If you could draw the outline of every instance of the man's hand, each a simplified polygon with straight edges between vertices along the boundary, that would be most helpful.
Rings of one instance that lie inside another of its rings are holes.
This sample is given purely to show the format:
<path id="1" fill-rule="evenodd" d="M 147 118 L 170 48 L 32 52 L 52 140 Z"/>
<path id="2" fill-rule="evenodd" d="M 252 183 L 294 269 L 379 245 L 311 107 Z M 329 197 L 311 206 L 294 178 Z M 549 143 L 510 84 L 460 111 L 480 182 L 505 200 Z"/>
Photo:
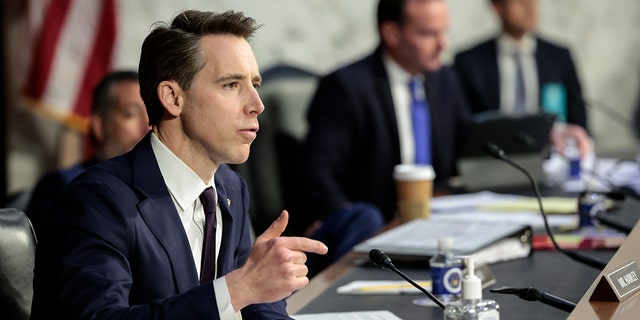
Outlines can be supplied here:
<path id="1" fill-rule="evenodd" d="M 567 139 L 572 138 L 576 140 L 580 153 L 581 158 L 584 158 L 592 152 L 592 144 L 590 138 L 585 129 L 580 126 L 571 124 L 555 124 L 552 128 L 550 139 L 552 144 L 560 153 L 564 154 Z"/>
<path id="2" fill-rule="evenodd" d="M 244 265 L 225 276 L 231 299 L 232 304 L 236 312 L 248 305 L 258 303 L 268 303 L 277 301 L 289 296 L 295 291 L 305 287 L 310 280 L 306 277 L 308 270 L 305 264 L 307 258 L 305 252 L 311 252 L 324 255 L 329 249 L 321 242 L 302 237 L 280 237 L 288 223 L 289 214 L 285 209 L 281 214 L 261 236 L 257 237 L 249 257 Z"/>

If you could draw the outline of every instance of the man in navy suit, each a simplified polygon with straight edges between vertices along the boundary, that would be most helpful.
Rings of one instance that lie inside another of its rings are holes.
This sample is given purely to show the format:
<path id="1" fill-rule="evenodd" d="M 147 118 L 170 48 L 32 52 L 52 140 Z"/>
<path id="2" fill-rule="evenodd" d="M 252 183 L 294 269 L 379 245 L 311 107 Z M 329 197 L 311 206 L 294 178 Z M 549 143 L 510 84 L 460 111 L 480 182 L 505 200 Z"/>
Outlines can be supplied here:
<path id="1" fill-rule="evenodd" d="M 91 168 L 70 183 L 40 226 L 36 256 L 32 319 L 238 319 L 289 319 L 283 299 L 308 283 L 305 251 L 323 254 L 328 249 L 320 242 L 304 238 L 280 237 L 288 222 L 288 214 L 285 210 L 270 227 L 251 244 L 247 186 L 240 176 L 224 164 L 245 162 L 258 130 L 257 116 L 265 109 L 257 93 L 261 79 L 255 57 L 247 40 L 257 28 L 254 20 L 232 10 L 221 14 L 188 10 L 178 14 L 170 26 L 160 25 L 149 34 L 142 45 L 139 69 L 141 93 L 153 129 L 132 151 Z"/>
<path id="2" fill-rule="evenodd" d="M 413 121 L 409 83 L 415 78 L 420 96 L 425 96 L 430 109 L 427 113 L 430 138 L 421 146 L 429 149 L 432 165 L 436 174 L 436 187 L 446 186 L 447 179 L 457 174 L 455 163 L 457 150 L 465 139 L 470 115 L 454 70 L 442 66 L 440 55 L 446 45 L 446 34 L 449 23 L 448 7 L 444 0 L 381 0 L 378 6 L 378 27 L 380 42 L 374 52 L 360 60 L 340 68 L 321 79 L 308 112 L 309 130 L 303 149 L 304 176 L 308 210 L 291 216 L 299 227 L 306 228 L 306 234 L 327 243 L 331 253 L 325 257 L 310 256 L 310 275 L 320 270 L 359 242 L 379 231 L 383 224 L 392 220 L 396 211 L 396 190 L 392 175 L 395 165 L 402 163 L 416 163 L 416 144 L 412 133 Z"/>
<path id="3" fill-rule="evenodd" d="M 33 190 L 26 212 L 29 218 L 36 228 L 41 218 L 48 213 L 52 204 L 67 184 L 73 179 L 88 168 L 102 161 L 122 154 L 131 150 L 146 134 L 150 129 L 144 104 L 140 96 L 140 90 L 137 71 L 115 71 L 106 75 L 94 89 L 89 124 L 89 140 L 93 149 L 91 157 L 71 167 L 51 171 L 44 175 L 37 183 Z"/>
<path id="4" fill-rule="evenodd" d="M 496 110 L 508 114 L 541 112 L 540 108 L 557 114 L 560 121 L 553 128 L 550 140 L 561 152 L 568 137 L 576 139 L 584 157 L 592 148 L 587 132 L 587 119 L 581 87 L 571 55 L 568 49 L 553 44 L 535 35 L 537 24 L 537 0 L 491 0 L 492 6 L 502 25 L 502 33 L 498 37 L 485 41 L 455 55 L 455 67 L 459 74 L 471 108 L 474 113 Z"/>

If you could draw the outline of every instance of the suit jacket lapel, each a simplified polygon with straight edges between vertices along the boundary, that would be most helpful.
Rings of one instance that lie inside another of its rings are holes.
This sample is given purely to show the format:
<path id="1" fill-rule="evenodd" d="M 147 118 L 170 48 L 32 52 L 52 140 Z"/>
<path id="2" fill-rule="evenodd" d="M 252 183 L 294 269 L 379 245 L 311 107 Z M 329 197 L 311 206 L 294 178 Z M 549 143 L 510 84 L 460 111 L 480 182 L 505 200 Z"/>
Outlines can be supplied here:
<path id="1" fill-rule="evenodd" d="M 540 63 L 543 61 L 553 61 L 554 59 L 547 54 L 548 50 L 546 50 L 547 48 L 543 42 L 541 42 L 539 38 L 536 38 L 536 46 L 535 55 L 536 65 L 538 76 L 538 86 L 540 89 L 540 95 L 542 92 L 542 87 L 545 80 L 549 78 L 547 74 L 548 74 L 548 68 L 545 67 L 550 64 Z"/>
<path id="2" fill-rule="evenodd" d="M 442 141 L 449 141 L 449 138 L 445 139 L 439 136 L 448 130 L 440 130 L 441 121 L 436 121 L 438 117 L 447 118 L 446 114 L 452 112 L 445 107 L 441 101 L 442 84 L 438 81 L 439 79 L 436 75 L 436 73 L 425 73 L 425 86 L 424 88 L 427 101 L 429 105 L 430 118 L 431 120 L 430 124 L 431 146 L 432 160 L 434 167 L 438 167 L 437 162 L 439 158 L 438 156 L 441 152 L 439 142 Z"/>
<path id="3" fill-rule="evenodd" d="M 489 103 L 485 107 L 489 110 L 499 110 L 501 106 L 501 99 L 499 71 L 497 52 L 497 39 L 489 42 L 485 54 L 488 56 L 478 61 L 486 61 L 486 64 L 479 64 L 484 70 L 480 71 L 487 77 L 487 90 L 483 90 L 487 96 L 485 100 Z"/>
<path id="4" fill-rule="evenodd" d="M 373 75 L 374 77 L 373 82 L 375 86 L 375 90 L 373 92 L 378 95 L 381 107 L 383 110 L 386 121 L 388 132 L 393 135 L 393 139 L 390 141 L 399 141 L 399 137 L 395 110 L 390 85 L 386 70 L 383 63 L 381 50 L 377 49 L 371 56 L 370 62 L 372 65 Z M 394 145 L 394 154 L 398 154 L 398 160 L 399 162 L 400 148 L 399 142 Z"/>
<path id="5" fill-rule="evenodd" d="M 222 222 L 222 237 L 219 254 L 217 258 L 217 272 L 218 276 L 224 275 L 232 270 L 234 266 L 234 252 L 232 252 L 234 242 L 231 238 L 233 233 L 232 231 L 234 226 L 233 219 L 230 209 L 231 203 L 222 180 L 216 175 L 215 181 L 218 198 L 218 203 L 221 210 Z"/>
<path id="6" fill-rule="evenodd" d="M 167 189 L 151 147 L 149 134 L 144 139 L 132 152 L 133 184 L 145 197 L 138 205 L 139 212 L 149 228 L 161 245 L 170 259 L 175 279 L 179 290 L 183 292 L 197 286 L 199 282 L 196 269 L 188 240 L 172 199 Z"/>

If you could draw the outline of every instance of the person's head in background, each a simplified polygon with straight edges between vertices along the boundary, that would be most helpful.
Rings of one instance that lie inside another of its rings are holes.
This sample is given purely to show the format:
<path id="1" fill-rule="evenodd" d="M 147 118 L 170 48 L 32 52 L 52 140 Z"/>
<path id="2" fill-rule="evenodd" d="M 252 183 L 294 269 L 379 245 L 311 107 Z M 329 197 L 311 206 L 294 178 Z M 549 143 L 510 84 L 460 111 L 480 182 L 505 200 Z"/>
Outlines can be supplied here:
<path id="1" fill-rule="evenodd" d="M 90 120 L 90 137 L 94 153 L 97 158 L 104 160 L 130 151 L 144 136 L 150 129 L 147 113 L 140 94 L 140 88 L 137 71 L 116 71 L 105 76 L 93 91 L 93 101 Z"/>
<path id="2" fill-rule="evenodd" d="M 446 33 L 449 26 L 449 13 L 446 1 L 442 0 L 381 0 L 378 5 L 377 18 L 381 49 L 410 74 L 416 74 L 431 71 L 437 71 L 442 65 L 441 54 L 447 45 Z"/>
<path id="3" fill-rule="evenodd" d="M 495 12 L 501 21 L 503 32 L 513 38 L 517 40 L 521 39 L 525 34 L 534 33 L 537 27 L 538 13 L 537 0 L 491 0 L 492 6 Z"/>

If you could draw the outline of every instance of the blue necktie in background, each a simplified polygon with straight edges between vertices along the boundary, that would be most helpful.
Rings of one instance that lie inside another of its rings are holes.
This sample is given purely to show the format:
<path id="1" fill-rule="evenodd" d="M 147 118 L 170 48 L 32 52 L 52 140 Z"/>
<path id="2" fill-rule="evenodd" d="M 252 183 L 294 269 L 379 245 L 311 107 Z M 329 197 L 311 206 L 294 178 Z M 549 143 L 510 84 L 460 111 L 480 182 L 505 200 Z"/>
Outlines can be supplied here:
<path id="1" fill-rule="evenodd" d="M 516 51 L 513 56 L 514 58 L 516 69 L 516 81 L 515 85 L 516 85 L 515 97 L 514 110 L 516 114 L 522 114 L 526 112 L 526 96 L 525 89 L 524 76 L 521 58 L 522 55 Z"/>
<path id="2" fill-rule="evenodd" d="M 413 130 L 415 146 L 415 163 L 420 164 L 432 164 L 431 153 L 431 140 L 430 115 L 429 106 L 424 93 L 423 82 L 413 77 L 409 82 L 411 97 L 411 106 Z"/>

